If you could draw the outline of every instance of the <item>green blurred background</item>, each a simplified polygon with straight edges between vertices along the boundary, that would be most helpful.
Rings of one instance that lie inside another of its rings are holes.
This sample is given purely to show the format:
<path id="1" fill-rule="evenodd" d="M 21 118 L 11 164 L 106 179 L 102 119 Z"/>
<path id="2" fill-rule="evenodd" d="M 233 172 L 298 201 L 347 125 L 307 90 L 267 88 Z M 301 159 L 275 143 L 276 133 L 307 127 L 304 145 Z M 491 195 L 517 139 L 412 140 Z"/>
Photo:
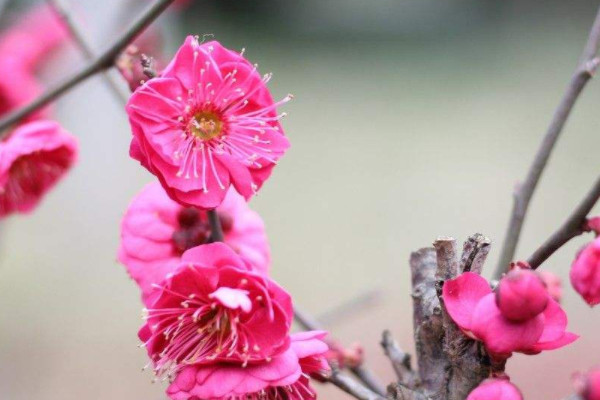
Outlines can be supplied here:
<path id="1" fill-rule="evenodd" d="M 440 234 L 462 239 L 478 231 L 495 241 L 485 273 L 489 277 L 495 265 L 511 205 L 511 188 L 523 177 L 583 47 L 598 4 L 590 1 L 370 0 L 239 1 L 193 1 L 192 8 L 162 16 L 158 23 L 166 35 L 167 54 L 171 55 L 186 34 L 211 33 L 227 47 L 247 49 L 246 56 L 264 72 L 274 72 L 271 87 L 277 98 L 291 92 L 297 97 L 284 108 L 291 115 L 283 122 L 293 146 L 251 205 L 265 218 L 273 253 L 273 276 L 292 293 L 297 304 L 317 315 L 329 315 L 326 322 L 333 335 L 346 344 L 360 340 L 366 348 L 367 364 L 389 381 L 393 374 L 378 345 L 382 329 L 390 328 L 404 348 L 413 351 L 408 259 L 410 252 L 429 245 Z M 135 335 L 142 322 L 137 289 L 116 260 L 120 219 L 131 198 L 152 176 L 128 157 L 129 131 L 125 113 L 98 76 L 62 98 L 56 106 L 57 118 L 81 140 L 81 162 L 31 216 L 11 218 L 2 226 L 0 264 L 0 399 L 165 399 L 160 383 L 151 385 L 151 373 L 139 371 L 147 361 Z M 593 80 L 577 105 L 534 198 L 517 255 L 525 259 L 567 216 L 600 173 L 600 85 Z M 570 374 L 600 363 L 600 317 L 574 293 L 566 279 L 563 306 L 570 316 L 569 328 L 583 337 L 570 347 L 533 357 L 516 355 L 509 361 L 508 372 L 528 400 L 559 399 L 571 392 Z M 98 50 L 108 43 L 140 7 L 121 0 L 70 0 Z M 84 62 L 71 45 L 46 67 L 45 77 L 50 83 L 76 70 Z M 573 240 L 543 266 L 566 278 L 574 253 L 590 236 Z M 329 311 L 373 291 L 377 298 L 333 319 Z M 335 389 L 319 386 L 322 400 L 348 398 Z M 17 0 L 11 18 L 29 2 Z"/>

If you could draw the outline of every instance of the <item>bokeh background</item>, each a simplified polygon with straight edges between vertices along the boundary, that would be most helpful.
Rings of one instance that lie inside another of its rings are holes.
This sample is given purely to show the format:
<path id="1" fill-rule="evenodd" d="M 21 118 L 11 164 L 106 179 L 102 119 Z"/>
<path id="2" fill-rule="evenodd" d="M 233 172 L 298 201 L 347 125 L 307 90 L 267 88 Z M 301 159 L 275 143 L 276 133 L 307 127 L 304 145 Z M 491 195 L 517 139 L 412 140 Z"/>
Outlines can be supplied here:
<path id="1" fill-rule="evenodd" d="M 170 55 L 187 34 L 212 34 L 228 48 L 247 48 L 247 55 L 264 72 L 275 72 L 271 87 L 277 98 L 291 92 L 297 97 L 286 108 L 290 115 L 283 123 L 293 145 L 252 205 L 265 219 L 273 251 L 273 276 L 293 294 L 296 304 L 321 317 L 334 336 L 347 345 L 359 340 L 366 348 L 367 364 L 389 381 L 393 373 L 378 345 L 382 329 L 390 328 L 404 349 L 413 351 L 408 259 L 411 251 L 427 246 L 440 234 L 463 238 L 480 231 L 495 241 L 485 273 L 489 277 L 495 265 L 511 205 L 511 189 L 524 174 L 577 61 L 595 13 L 596 1 L 393 0 L 215 1 L 193 0 L 190 9 L 166 13 L 156 25 L 165 37 L 165 54 Z M 136 331 L 142 323 L 137 289 L 116 260 L 120 219 L 132 196 L 153 177 L 127 156 L 130 137 L 125 112 L 98 76 L 64 96 L 56 105 L 56 117 L 81 140 L 81 161 L 31 216 L 10 218 L 0 227 L 0 399 L 165 399 L 161 383 L 151 384 L 151 373 L 139 371 L 146 362 L 145 352 L 137 347 Z M 517 255 L 524 259 L 562 222 L 599 174 L 600 85 L 593 80 L 575 109 L 534 198 Z M 600 363 L 600 315 L 576 296 L 565 279 L 564 306 L 568 312 L 570 329 L 583 337 L 567 348 L 534 356 L 515 355 L 507 370 L 528 400 L 559 399 L 571 392 L 570 374 Z M 147 1 L 103 0 L 68 0 L 96 48 L 103 49 Z M 71 44 L 43 70 L 46 82 L 54 82 L 79 68 L 85 62 Z M 573 240 L 544 265 L 566 279 L 572 257 L 589 236 Z M 17 0 L 1 20 L 5 26 L 33 2 Z M 322 399 L 348 398 L 335 389 L 319 386 Z M 359 306 L 352 303 L 353 298 L 370 298 Z"/>

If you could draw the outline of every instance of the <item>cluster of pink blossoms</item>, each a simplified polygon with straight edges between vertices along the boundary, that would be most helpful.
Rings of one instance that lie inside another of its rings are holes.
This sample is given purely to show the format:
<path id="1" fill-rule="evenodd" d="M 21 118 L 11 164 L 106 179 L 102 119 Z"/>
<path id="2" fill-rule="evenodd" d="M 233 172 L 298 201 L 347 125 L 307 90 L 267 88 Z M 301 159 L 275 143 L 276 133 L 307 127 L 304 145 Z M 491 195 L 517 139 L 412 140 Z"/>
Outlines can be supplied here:
<path id="1" fill-rule="evenodd" d="M 29 115 L 26 120 L 12 128 L 7 137 L 0 140 L 0 218 L 15 213 L 24 213 L 33 210 L 45 193 L 59 181 L 76 161 L 78 150 L 76 139 L 54 122 L 46 119 L 49 113 L 48 108 Z M 0 53 L 4 54 L 0 61 L 0 116 L 16 109 L 31 101 L 41 93 L 42 89 L 35 76 L 35 68 L 66 38 L 66 31 L 62 25 L 58 24 L 56 18 L 46 7 L 33 10 L 0 37 Z"/>
<path id="2" fill-rule="evenodd" d="M 130 153 L 159 180 L 146 186 L 131 203 L 122 221 L 119 259 L 140 288 L 145 309 L 145 323 L 138 333 L 157 376 L 165 376 L 171 381 L 166 393 L 174 400 L 311 399 L 317 396 L 309 383 L 309 376 L 322 376 L 329 369 L 325 356 L 329 350 L 322 332 L 289 333 L 294 318 L 291 296 L 269 277 L 270 251 L 262 220 L 245 202 L 266 180 L 276 162 L 289 145 L 278 121 L 277 107 L 288 99 L 275 103 L 266 86 L 269 76 L 262 77 L 243 55 L 226 49 L 216 42 L 202 44 L 189 36 L 170 64 L 156 77 L 140 85 L 132 95 L 127 107 L 133 133 Z M 215 216 L 223 231 L 223 238 L 217 237 L 211 216 Z"/>

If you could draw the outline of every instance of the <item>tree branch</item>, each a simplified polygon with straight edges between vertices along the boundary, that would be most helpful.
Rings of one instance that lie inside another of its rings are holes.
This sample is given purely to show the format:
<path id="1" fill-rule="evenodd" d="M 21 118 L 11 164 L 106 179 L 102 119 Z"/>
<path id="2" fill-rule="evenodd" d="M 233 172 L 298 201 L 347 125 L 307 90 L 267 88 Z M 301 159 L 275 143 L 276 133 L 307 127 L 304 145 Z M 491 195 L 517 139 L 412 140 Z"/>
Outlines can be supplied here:
<path id="1" fill-rule="evenodd" d="M 216 210 L 212 209 L 207 211 L 208 218 L 211 229 L 211 240 L 214 242 L 220 242 L 224 241 L 224 236 L 221 223 Z"/>
<path id="2" fill-rule="evenodd" d="M 74 18 L 67 4 L 62 0 L 47 0 L 53 11 L 68 29 L 71 37 L 74 41 L 81 52 L 89 62 L 96 58 L 96 55 L 92 47 L 85 36 L 84 31 Z M 107 70 L 101 72 L 104 80 L 115 96 L 122 104 L 126 104 L 130 94 L 124 92 L 119 84 Z"/>
<path id="3" fill-rule="evenodd" d="M 578 236 L 590 230 L 586 225 L 586 219 L 591 210 L 597 202 L 600 197 L 600 176 L 582 201 L 562 225 L 559 229 L 550 236 L 534 253 L 527 261 L 534 269 L 538 267 L 556 251 L 573 238 Z"/>
<path id="4" fill-rule="evenodd" d="M 385 395 L 385 388 L 371 371 L 362 365 L 349 368 L 352 373 L 369 388 L 380 395 Z M 309 314 L 295 307 L 294 308 L 294 317 L 297 323 L 305 330 L 323 330 L 323 329 L 319 322 Z"/>
<path id="5" fill-rule="evenodd" d="M 379 395 L 348 376 L 341 374 L 337 369 L 333 368 L 332 371 L 331 376 L 327 377 L 327 381 L 333 384 L 347 393 L 359 400 L 385 400 L 385 398 Z"/>
<path id="6" fill-rule="evenodd" d="M 525 217 L 532 197 L 553 149 L 576 101 L 597 68 L 600 61 L 596 57 L 600 44 L 600 10 L 599 10 L 591 30 L 579 64 L 572 78 L 567 90 L 554 114 L 553 118 L 538 150 L 524 182 L 515 190 L 513 207 L 510 219 L 497 268 L 494 275 L 495 279 L 499 279 L 513 260 Z"/>
<path id="7" fill-rule="evenodd" d="M 416 377 L 415 373 L 412 369 L 410 355 L 402 350 L 392 336 L 391 332 L 388 329 L 382 332 L 382 339 L 380 343 L 387 357 L 389 358 L 400 384 L 404 385 L 410 388 L 414 388 L 416 383 Z"/>
<path id="8" fill-rule="evenodd" d="M 129 28 L 126 32 L 113 43 L 110 47 L 91 63 L 72 76 L 48 91 L 24 107 L 10 113 L 0 120 L 0 140 L 9 134 L 8 128 L 32 112 L 42 107 L 61 96 L 69 90 L 93 75 L 113 66 L 116 57 L 148 26 L 175 0 L 156 0 Z"/>

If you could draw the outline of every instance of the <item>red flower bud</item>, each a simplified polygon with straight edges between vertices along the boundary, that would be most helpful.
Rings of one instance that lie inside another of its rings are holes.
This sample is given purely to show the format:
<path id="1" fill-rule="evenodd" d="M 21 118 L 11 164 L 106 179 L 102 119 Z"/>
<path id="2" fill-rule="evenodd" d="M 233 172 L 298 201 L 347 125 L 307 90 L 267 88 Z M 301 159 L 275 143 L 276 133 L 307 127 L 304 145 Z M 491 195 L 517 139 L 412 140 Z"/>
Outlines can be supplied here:
<path id="1" fill-rule="evenodd" d="M 543 312 L 547 307 L 549 295 L 543 282 L 535 271 L 517 268 L 511 271 L 500 281 L 496 294 L 496 302 L 503 315 L 510 320 L 519 322 L 531 319 Z"/>

